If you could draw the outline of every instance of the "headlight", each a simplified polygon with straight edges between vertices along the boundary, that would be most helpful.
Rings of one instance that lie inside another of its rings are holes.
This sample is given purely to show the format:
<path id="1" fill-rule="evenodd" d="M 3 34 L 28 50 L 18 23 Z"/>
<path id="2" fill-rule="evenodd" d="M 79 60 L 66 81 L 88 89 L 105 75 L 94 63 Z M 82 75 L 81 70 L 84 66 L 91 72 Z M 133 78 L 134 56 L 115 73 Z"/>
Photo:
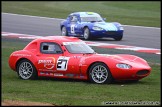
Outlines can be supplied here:
<path id="1" fill-rule="evenodd" d="M 132 67 L 130 65 L 121 63 L 119 64 L 117 64 L 116 67 L 124 69 L 130 69 Z"/>
<path id="2" fill-rule="evenodd" d="M 99 31 L 104 30 L 104 29 L 100 27 L 95 26 L 91 29 Z"/>
<path id="3" fill-rule="evenodd" d="M 123 30 L 125 29 L 121 26 L 119 26 L 119 30 Z"/>

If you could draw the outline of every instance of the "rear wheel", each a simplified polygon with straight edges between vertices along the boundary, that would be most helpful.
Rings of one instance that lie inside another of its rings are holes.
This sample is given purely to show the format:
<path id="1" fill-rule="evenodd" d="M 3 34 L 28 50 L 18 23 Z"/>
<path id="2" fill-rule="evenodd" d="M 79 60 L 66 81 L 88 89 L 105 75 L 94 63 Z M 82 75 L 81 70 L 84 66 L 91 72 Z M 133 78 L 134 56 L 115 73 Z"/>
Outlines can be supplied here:
<path id="1" fill-rule="evenodd" d="M 85 28 L 84 29 L 84 34 L 83 35 L 85 40 L 91 39 L 90 38 L 90 32 L 88 27 L 87 27 Z"/>
<path id="2" fill-rule="evenodd" d="M 61 30 L 61 35 L 64 36 L 68 36 L 67 31 L 65 26 L 63 26 Z"/>
<path id="3" fill-rule="evenodd" d="M 30 79 L 35 79 L 37 76 L 36 68 L 34 66 L 29 60 L 25 59 L 23 60 L 22 60 L 18 63 L 17 67 L 17 71 L 18 75 L 20 78 L 25 80 Z"/>
<path id="4" fill-rule="evenodd" d="M 112 76 L 107 66 L 103 63 L 96 63 L 92 65 L 89 71 L 89 78 L 91 82 L 100 84 L 107 83 L 111 83 L 112 81 Z"/>

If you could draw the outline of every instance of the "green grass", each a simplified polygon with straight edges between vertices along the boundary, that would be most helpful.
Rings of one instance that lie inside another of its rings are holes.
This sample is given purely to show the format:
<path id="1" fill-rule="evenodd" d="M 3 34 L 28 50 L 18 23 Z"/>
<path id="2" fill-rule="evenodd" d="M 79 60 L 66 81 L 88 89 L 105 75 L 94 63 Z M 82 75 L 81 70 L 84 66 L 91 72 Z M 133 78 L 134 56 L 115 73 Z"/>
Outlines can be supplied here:
<path id="1" fill-rule="evenodd" d="M 120 22 L 121 24 L 130 25 L 148 26 L 155 27 L 160 27 L 160 1 L 114 1 L 116 2 L 110 1 L 101 1 L 103 2 L 95 1 L 96 2 L 88 1 L 89 2 L 83 1 L 67 1 L 69 2 L 64 1 L 58 2 L 60 1 L 38 1 L 40 2 L 35 1 L 29 2 L 31 1 L 2 1 L 2 12 L 31 15 L 38 16 L 42 16 L 56 18 L 66 18 L 68 14 L 72 12 L 81 11 L 91 11 L 99 13 L 103 17 L 107 18 L 108 23 L 109 22 Z"/>
<path id="2" fill-rule="evenodd" d="M 100 84 L 94 84 L 84 81 L 64 79 L 52 79 L 42 78 L 35 80 L 23 80 L 19 79 L 16 73 L 9 68 L 8 64 L 8 60 L 9 56 L 12 52 L 16 50 L 23 49 L 29 41 L 11 41 L 7 39 L 2 39 L 2 72 L 1 70 L 2 78 L 2 92 L 1 90 L 2 96 L 2 100 L 8 99 L 11 100 L 21 100 L 25 101 L 44 102 L 59 105 L 102 105 L 102 102 L 115 101 L 160 101 L 160 66 L 155 64 L 151 65 L 152 69 L 152 73 L 147 77 L 143 79 L 136 83 L 117 82 L 112 84 L 98 85 Z"/>

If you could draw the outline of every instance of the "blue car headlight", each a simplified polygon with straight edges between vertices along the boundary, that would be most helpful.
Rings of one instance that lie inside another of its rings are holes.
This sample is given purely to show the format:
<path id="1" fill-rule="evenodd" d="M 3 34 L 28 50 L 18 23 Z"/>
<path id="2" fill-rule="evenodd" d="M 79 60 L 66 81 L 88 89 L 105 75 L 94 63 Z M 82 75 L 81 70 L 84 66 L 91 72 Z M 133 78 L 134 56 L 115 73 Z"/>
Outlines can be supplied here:
<path id="1" fill-rule="evenodd" d="M 130 69 L 132 67 L 130 65 L 122 63 L 120 63 L 115 65 L 117 66 L 115 67 L 125 69 Z"/>
<path id="2" fill-rule="evenodd" d="M 93 26 L 93 28 L 91 29 L 98 31 L 105 30 L 102 28 L 97 26 Z"/>
<path id="3" fill-rule="evenodd" d="M 119 30 L 124 30 L 123 26 L 119 26 Z"/>

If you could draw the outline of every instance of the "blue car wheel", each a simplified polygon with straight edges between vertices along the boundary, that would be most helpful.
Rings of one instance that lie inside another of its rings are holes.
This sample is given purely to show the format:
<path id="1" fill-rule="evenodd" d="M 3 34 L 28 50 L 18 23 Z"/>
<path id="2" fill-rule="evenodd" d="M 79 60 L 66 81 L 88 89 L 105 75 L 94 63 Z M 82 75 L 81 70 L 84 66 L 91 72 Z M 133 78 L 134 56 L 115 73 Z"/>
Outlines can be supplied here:
<path id="1" fill-rule="evenodd" d="M 68 36 L 67 32 L 66 27 L 63 26 L 61 30 L 61 35 L 64 36 Z"/>
<path id="2" fill-rule="evenodd" d="M 117 42 L 118 41 L 122 40 L 123 36 L 122 34 L 121 36 L 114 38 Z"/>
<path id="3" fill-rule="evenodd" d="M 90 32 L 88 27 L 87 27 L 85 28 L 84 29 L 84 34 L 83 35 L 85 40 L 91 39 L 90 38 Z"/>

